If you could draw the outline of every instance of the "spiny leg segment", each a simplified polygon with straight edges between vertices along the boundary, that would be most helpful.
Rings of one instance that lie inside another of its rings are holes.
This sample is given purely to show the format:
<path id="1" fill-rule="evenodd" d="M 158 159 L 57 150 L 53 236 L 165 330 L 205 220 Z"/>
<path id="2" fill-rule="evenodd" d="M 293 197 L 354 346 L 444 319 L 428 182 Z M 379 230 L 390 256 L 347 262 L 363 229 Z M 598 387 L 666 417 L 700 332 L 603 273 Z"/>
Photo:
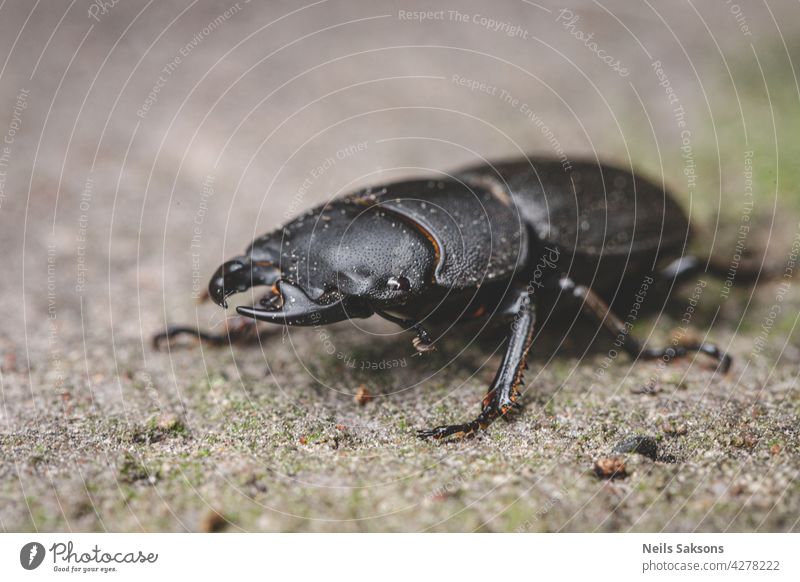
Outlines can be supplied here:
<path id="1" fill-rule="evenodd" d="M 418 436 L 422 438 L 442 439 L 451 436 L 465 437 L 485 428 L 498 417 L 505 417 L 512 410 L 519 408 L 519 388 L 522 384 L 524 370 L 527 366 L 527 358 L 532 341 L 536 320 L 535 305 L 527 289 L 515 289 L 506 304 L 505 314 L 512 315 L 503 361 L 497 372 L 489 390 L 483 399 L 481 412 L 476 418 L 466 423 L 442 426 L 427 430 L 418 430 Z"/>

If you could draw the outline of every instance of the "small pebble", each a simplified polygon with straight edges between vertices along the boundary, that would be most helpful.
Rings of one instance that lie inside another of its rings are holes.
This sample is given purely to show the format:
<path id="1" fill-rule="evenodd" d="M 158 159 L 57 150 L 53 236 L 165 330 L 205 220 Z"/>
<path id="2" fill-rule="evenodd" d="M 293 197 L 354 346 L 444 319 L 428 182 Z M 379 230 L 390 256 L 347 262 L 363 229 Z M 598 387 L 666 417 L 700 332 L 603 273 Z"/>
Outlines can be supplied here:
<path id="1" fill-rule="evenodd" d="M 631 393 L 639 395 L 654 395 L 660 393 L 662 389 L 659 383 L 654 381 L 651 381 L 646 384 L 631 388 Z"/>
<path id="2" fill-rule="evenodd" d="M 366 387 L 366 386 L 362 384 L 359 387 L 354 397 L 355 402 L 360 406 L 364 406 L 373 399 L 372 395 Z"/>
<path id="3" fill-rule="evenodd" d="M 751 433 L 744 434 L 744 442 L 745 446 L 752 449 L 758 444 L 758 439 L 755 435 Z"/>
<path id="4" fill-rule="evenodd" d="M 603 457 L 594 462 L 594 472 L 599 478 L 608 479 L 621 479 L 627 477 L 626 467 L 624 461 L 619 457 Z"/>
<path id="5" fill-rule="evenodd" d="M 672 422 L 665 422 L 662 426 L 662 430 L 666 435 L 673 436 L 681 436 L 687 434 L 687 427 L 682 424 L 676 424 Z"/>
<path id="6" fill-rule="evenodd" d="M 758 438 L 754 434 L 750 433 L 745 433 L 740 435 L 734 435 L 731 439 L 730 443 L 733 447 L 740 448 L 744 448 L 751 449 L 755 447 L 758 442 Z"/>

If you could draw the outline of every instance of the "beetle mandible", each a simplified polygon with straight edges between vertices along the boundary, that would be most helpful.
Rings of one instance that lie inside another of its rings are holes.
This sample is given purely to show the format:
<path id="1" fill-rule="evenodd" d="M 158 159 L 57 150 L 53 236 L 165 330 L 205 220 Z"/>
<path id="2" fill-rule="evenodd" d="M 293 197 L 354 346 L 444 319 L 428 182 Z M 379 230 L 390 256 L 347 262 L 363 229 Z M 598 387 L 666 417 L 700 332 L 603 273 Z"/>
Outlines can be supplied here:
<path id="1" fill-rule="evenodd" d="M 622 341 L 622 349 L 634 358 L 671 360 L 698 351 L 715 359 L 719 372 L 727 373 L 732 359 L 714 344 L 703 342 L 671 345 L 665 348 L 643 347 L 609 305 L 647 277 L 670 289 L 703 272 L 721 277 L 726 270 L 716 262 L 683 254 L 692 233 L 688 219 L 672 196 L 653 182 L 616 167 L 591 161 L 574 162 L 566 169 L 560 160 L 522 158 L 468 167 L 441 178 L 409 180 L 361 190 L 312 209 L 279 228 L 254 240 L 245 253 L 222 264 L 211 278 L 207 294 L 218 304 L 227 308 L 227 297 L 259 285 L 268 289 L 256 306 L 236 308 L 241 317 L 287 326 L 315 326 L 378 315 L 414 333 L 413 344 L 421 352 L 432 349 L 436 340 L 427 326 L 488 317 L 506 328 L 504 355 L 476 418 L 468 422 L 417 431 L 420 437 L 469 436 L 520 406 L 520 391 L 539 311 L 570 302 Z M 251 334 L 254 326 L 216 336 L 186 327 L 173 327 L 154 337 L 154 344 L 187 333 L 218 344 Z M 741 268 L 738 278 L 752 278 L 758 274 Z"/>

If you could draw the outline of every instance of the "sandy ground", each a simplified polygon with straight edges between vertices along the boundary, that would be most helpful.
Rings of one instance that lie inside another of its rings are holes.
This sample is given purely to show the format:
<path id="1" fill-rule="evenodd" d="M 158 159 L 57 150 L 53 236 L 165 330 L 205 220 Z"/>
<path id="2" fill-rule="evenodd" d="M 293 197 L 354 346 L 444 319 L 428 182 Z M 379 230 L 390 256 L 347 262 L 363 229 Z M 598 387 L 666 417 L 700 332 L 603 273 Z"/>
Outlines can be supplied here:
<path id="1" fill-rule="evenodd" d="M 800 95 L 795 67 L 800 63 L 800 6 L 790 2 L 688 3 L 573 2 L 570 6 L 517 1 L 444 4 L 424 20 L 416 13 L 432 3 L 348 2 L 121 2 L 104 10 L 86 1 L 55 6 L 18 0 L 0 7 L 0 135 L 0 241 L 4 252 L 0 322 L 0 529 L 7 531 L 630 531 L 798 531 L 800 518 L 797 287 L 790 269 L 798 247 Z M 553 157 L 562 151 L 570 158 L 597 155 L 665 180 L 697 225 L 696 250 L 733 262 L 741 249 L 776 269 L 779 279 L 756 287 L 705 279 L 697 297 L 694 284 L 677 292 L 672 307 L 636 321 L 635 331 L 657 344 L 677 333 L 711 337 L 737 357 L 732 373 L 721 378 L 702 357 L 662 367 L 618 356 L 606 369 L 611 341 L 602 337 L 586 350 L 593 328 L 566 327 L 537 338 L 521 414 L 474 439 L 444 445 L 418 441 L 413 430 L 472 417 L 498 362 L 498 339 L 467 330 L 448 333 L 436 354 L 415 358 L 408 337 L 377 321 L 281 334 L 279 329 L 252 346 L 214 349 L 191 346 L 154 353 L 148 339 L 167 323 L 191 323 L 219 330 L 225 313 L 194 301 L 218 263 L 300 210 L 355 187 L 525 152 Z M 613 452 L 621 440 L 647 436 L 655 455 Z M 616 479 L 597 477 L 594 464 L 625 463 Z M 353 398 L 362 384 L 375 397 L 362 407 Z M 691 305 L 688 332 L 680 321 Z"/>

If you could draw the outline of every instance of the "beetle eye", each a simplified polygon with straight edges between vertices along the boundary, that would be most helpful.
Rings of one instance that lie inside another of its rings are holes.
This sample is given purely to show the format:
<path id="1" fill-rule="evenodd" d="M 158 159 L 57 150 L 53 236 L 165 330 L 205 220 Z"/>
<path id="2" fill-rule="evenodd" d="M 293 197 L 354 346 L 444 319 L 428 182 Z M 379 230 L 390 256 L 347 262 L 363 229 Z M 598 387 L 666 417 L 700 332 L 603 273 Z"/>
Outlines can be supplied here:
<path id="1" fill-rule="evenodd" d="M 387 280 L 387 285 L 391 291 L 401 291 L 406 292 L 410 290 L 411 286 L 410 281 L 405 277 L 401 276 L 397 277 L 393 276 Z"/>

